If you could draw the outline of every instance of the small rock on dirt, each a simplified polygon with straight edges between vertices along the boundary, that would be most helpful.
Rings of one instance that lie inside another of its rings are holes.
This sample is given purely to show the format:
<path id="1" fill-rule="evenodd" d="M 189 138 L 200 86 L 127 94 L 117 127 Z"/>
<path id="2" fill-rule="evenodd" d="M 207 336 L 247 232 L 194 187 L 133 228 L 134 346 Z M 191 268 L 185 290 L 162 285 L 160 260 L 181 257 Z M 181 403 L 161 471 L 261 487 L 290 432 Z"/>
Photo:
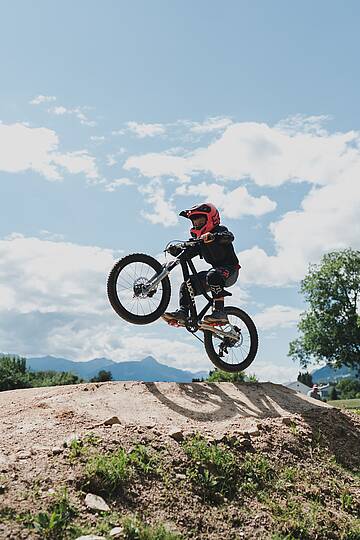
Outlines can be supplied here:
<path id="1" fill-rule="evenodd" d="M 168 436 L 172 438 L 176 441 L 179 442 L 183 440 L 184 439 L 184 435 L 182 430 L 177 428 L 173 428 L 168 432 Z"/>
<path id="2" fill-rule="evenodd" d="M 102 425 L 107 426 L 112 426 L 116 424 L 121 424 L 121 422 L 117 416 L 113 416 L 107 419 L 103 422 L 98 425 L 100 426 Z"/>
<path id="3" fill-rule="evenodd" d="M 92 494 L 88 493 L 85 498 L 85 503 L 89 508 L 100 511 L 110 511 L 110 507 L 107 504 L 102 497 Z"/>
<path id="4" fill-rule="evenodd" d="M 90 535 L 81 536 L 77 538 L 75 539 L 77 540 L 105 540 L 105 538 L 97 535 L 92 535 L 92 534 Z"/>
<path id="5" fill-rule="evenodd" d="M 252 426 L 243 431 L 243 435 L 255 436 L 259 435 L 259 428 L 256 426 Z"/>
<path id="6" fill-rule="evenodd" d="M 6 472 L 9 470 L 10 466 L 10 460 L 5 455 L 1 454 L 0 455 L 0 472 Z"/>
<path id="7" fill-rule="evenodd" d="M 77 440 L 81 437 L 79 435 L 75 433 L 71 433 L 71 434 L 67 436 L 63 442 L 63 445 L 65 448 L 70 446 L 72 442 L 72 441 Z"/>
<path id="8" fill-rule="evenodd" d="M 19 451 L 16 457 L 21 460 L 26 459 L 32 458 L 30 457 L 32 456 L 31 452 L 27 451 L 21 451 L 20 453 Z"/>
<path id="9" fill-rule="evenodd" d="M 54 455 L 58 455 L 62 453 L 63 451 L 63 449 L 59 447 L 55 447 L 53 448 L 52 449 L 52 454 Z"/>
<path id="10" fill-rule="evenodd" d="M 123 532 L 123 528 L 121 527 L 115 527 L 109 532 L 109 536 L 112 538 L 121 538 Z"/>

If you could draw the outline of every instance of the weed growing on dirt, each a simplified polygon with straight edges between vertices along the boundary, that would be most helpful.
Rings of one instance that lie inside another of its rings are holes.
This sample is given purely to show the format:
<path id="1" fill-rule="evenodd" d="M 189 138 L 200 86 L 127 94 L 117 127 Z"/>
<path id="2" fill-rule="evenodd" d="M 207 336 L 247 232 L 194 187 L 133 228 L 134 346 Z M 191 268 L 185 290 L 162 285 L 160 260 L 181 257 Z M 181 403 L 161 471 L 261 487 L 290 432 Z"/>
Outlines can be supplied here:
<path id="1" fill-rule="evenodd" d="M 123 448 L 118 449 L 115 453 L 107 454 L 103 455 L 99 454 L 94 455 L 89 458 L 85 468 L 84 484 L 94 492 L 99 494 L 104 493 L 114 495 L 118 492 L 124 492 L 129 482 L 136 473 L 143 476 L 156 475 L 160 473 L 160 467 L 157 457 L 144 444 L 136 444 L 129 453 Z"/>
<path id="2" fill-rule="evenodd" d="M 67 492 L 68 491 L 64 490 L 54 495 L 54 499 L 47 512 L 41 512 L 35 515 L 31 515 L 20 517 L 20 520 L 26 524 L 30 528 L 34 528 L 41 537 L 47 540 L 56 540 L 60 538 L 63 538 L 67 530 L 69 529 L 72 519 L 78 514 L 74 508 L 70 503 Z"/>
<path id="3" fill-rule="evenodd" d="M 291 420 L 289 425 L 291 433 L 295 436 L 296 435 L 300 432 L 299 431 L 297 424 L 292 420 Z"/>
<path id="4" fill-rule="evenodd" d="M 105 493 L 113 495 L 117 492 L 122 492 L 132 477 L 133 473 L 133 469 L 130 457 L 122 447 L 116 453 L 104 455 L 98 454 L 91 457 L 86 465 L 85 472 L 85 485 L 93 492 L 99 494 Z"/>
<path id="5" fill-rule="evenodd" d="M 349 491 L 345 489 L 340 495 L 340 501 L 341 507 L 343 510 L 350 511 L 350 513 L 353 508 L 353 498 Z"/>
<path id="6" fill-rule="evenodd" d="M 7 507 L 3 507 L 5 508 L 0 508 L 0 522 L 2 522 L 11 521 L 15 519 L 16 515 L 16 511 L 11 508 Z"/>
<path id="7" fill-rule="evenodd" d="M 265 457 L 259 454 L 255 454 L 247 453 L 241 467 L 242 478 L 243 478 L 240 489 L 243 494 L 254 494 L 261 490 L 269 487 L 275 475 L 275 471 L 274 470 Z"/>
<path id="8" fill-rule="evenodd" d="M 169 531 L 161 524 L 154 527 L 149 526 L 143 523 L 139 519 L 133 518 L 125 518 L 123 522 L 123 539 L 126 540 L 181 540 L 182 536 L 178 534 Z"/>
<path id="9" fill-rule="evenodd" d="M 208 442 L 198 434 L 186 440 L 183 444 L 183 448 L 190 461 L 186 471 L 187 475 L 194 485 L 198 487 L 204 500 L 215 502 L 224 497 L 232 497 L 235 493 L 237 488 L 238 468 L 236 457 L 232 452 L 219 444 Z"/>
<path id="10" fill-rule="evenodd" d="M 72 439 L 69 445 L 70 452 L 69 456 L 71 460 L 87 455 L 90 448 L 98 445 L 102 440 L 101 438 L 92 433 L 91 433 L 82 438 L 76 438 Z"/>
<path id="11" fill-rule="evenodd" d="M 159 461 L 154 453 L 151 453 L 147 447 L 143 444 L 137 444 L 132 450 L 129 454 L 130 462 L 140 474 L 149 475 L 155 475 L 159 474 L 160 470 Z"/>

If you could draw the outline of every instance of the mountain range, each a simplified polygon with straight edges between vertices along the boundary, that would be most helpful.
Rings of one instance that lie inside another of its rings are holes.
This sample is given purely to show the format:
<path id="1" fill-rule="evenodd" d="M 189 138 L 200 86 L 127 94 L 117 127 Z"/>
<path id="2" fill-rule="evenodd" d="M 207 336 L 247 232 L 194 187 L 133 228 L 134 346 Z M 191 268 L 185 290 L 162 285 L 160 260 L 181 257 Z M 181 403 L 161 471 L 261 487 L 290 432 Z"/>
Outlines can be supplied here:
<path id="1" fill-rule="evenodd" d="M 327 383 L 332 382 L 339 381 L 345 378 L 355 378 L 359 377 L 359 373 L 357 369 L 344 366 L 336 369 L 327 365 L 315 370 L 311 374 L 313 383 Z"/>
<path id="2" fill-rule="evenodd" d="M 84 379 L 90 379 L 98 374 L 100 370 L 110 371 L 114 381 L 124 381 L 128 380 L 149 382 L 153 381 L 176 382 L 191 382 L 193 378 L 201 379 L 209 376 L 207 371 L 192 372 L 171 367 L 160 363 L 152 357 L 149 356 L 139 361 L 114 362 L 113 360 L 103 357 L 81 362 L 77 362 L 62 358 L 50 356 L 27 358 L 26 363 L 28 368 L 33 371 L 45 371 L 47 370 L 71 372 Z"/>

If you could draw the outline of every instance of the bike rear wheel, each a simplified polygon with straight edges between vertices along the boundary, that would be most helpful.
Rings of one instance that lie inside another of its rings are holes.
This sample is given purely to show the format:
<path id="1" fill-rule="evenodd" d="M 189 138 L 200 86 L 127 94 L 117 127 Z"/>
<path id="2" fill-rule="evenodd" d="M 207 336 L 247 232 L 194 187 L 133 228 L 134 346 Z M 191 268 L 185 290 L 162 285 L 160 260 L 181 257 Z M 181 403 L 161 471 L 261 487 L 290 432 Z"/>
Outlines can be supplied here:
<path id="1" fill-rule="evenodd" d="M 256 355 L 258 348 L 258 334 L 254 323 L 248 314 L 237 307 L 224 307 L 229 319 L 229 324 L 219 327 L 220 330 L 226 332 L 234 332 L 238 337 L 238 339 L 231 337 L 224 337 L 216 334 L 210 331 L 204 331 L 204 343 L 207 354 L 214 365 L 221 370 L 229 372 L 237 372 L 246 369 L 253 361 Z"/>
<path id="2" fill-rule="evenodd" d="M 116 313 L 122 318 L 131 323 L 140 325 L 152 323 L 158 319 L 165 311 L 170 301 L 171 289 L 169 278 L 166 276 L 159 284 L 156 289 L 147 294 L 143 290 L 143 288 L 149 280 L 162 271 L 163 267 L 157 260 L 150 256 L 145 254 L 132 254 L 123 258 L 116 263 L 110 272 L 107 283 L 107 291 L 109 300 Z"/>

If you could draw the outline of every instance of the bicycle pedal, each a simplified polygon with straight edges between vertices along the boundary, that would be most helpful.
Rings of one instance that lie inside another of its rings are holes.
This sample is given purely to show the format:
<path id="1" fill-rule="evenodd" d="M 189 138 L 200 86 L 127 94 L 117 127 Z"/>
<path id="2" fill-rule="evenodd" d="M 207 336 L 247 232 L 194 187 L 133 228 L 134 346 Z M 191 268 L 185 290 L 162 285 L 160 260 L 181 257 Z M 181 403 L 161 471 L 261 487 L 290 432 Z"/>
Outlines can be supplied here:
<path id="1" fill-rule="evenodd" d="M 225 322 L 212 322 L 204 321 L 203 325 L 204 324 L 207 324 L 205 325 L 213 327 L 220 326 L 224 326 L 229 323 Z"/>

